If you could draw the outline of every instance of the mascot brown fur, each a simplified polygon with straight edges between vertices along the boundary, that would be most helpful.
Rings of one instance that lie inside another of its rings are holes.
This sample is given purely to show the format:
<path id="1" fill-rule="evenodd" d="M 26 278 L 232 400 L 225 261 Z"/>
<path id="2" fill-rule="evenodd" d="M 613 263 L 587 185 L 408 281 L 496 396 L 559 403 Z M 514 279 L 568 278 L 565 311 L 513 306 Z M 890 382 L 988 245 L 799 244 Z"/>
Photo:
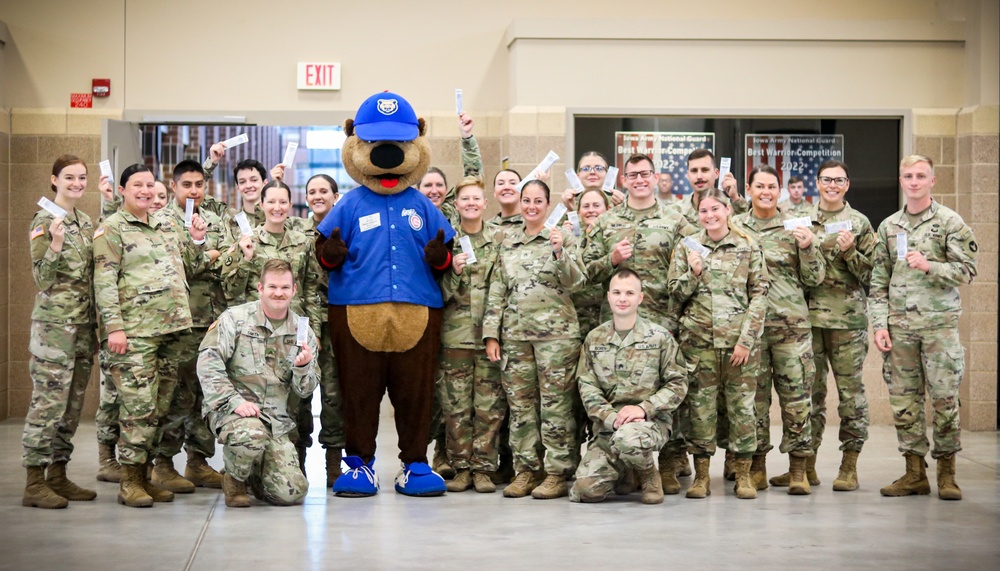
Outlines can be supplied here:
<path id="1" fill-rule="evenodd" d="M 395 411 L 395 421 L 403 469 L 396 479 L 396 490 L 407 495 L 427 496 L 444 494 L 444 481 L 427 466 L 426 456 L 442 317 L 442 303 L 435 279 L 450 266 L 453 231 L 444 216 L 414 188 L 427 170 L 431 160 L 424 119 L 418 119 L 405 99 L 391 93 L 379 93 L 364 102 L 353 120 L 346 121 L 342 161 L 348 174 L 361 185 L 347 193 L 318 227 L 317 254 L 323 267 L 330 271 L 329 302 L 329 327 L 338 366 L 344 413 L 348 470 L 335 481 L 334 491 L 337 495 L 354 497 L 374 495 L 379 488 L 374 463 L 381 400 L 387 390 Z"/>

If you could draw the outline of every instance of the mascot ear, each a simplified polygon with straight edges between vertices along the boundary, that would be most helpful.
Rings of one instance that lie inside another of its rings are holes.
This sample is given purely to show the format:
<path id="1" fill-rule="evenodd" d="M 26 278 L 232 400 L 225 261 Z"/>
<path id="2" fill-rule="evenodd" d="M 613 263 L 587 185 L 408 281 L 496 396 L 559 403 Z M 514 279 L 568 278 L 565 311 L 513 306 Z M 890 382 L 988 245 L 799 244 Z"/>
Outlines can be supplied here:
<path id="1" fill-rule="evenodd" d="M 426 133 L 426 123 L 424 119 L 419 117 L 418 122 L 418 131 L 419 135 L 417 136 L 424 136 Z"/>
<path id="2" fill-rule="evenodd" d="M 345 122 L 344 126 L 345 136 L 349 137 L 354 135 L 354 124 L 353 119 L 349 118 Z"/>

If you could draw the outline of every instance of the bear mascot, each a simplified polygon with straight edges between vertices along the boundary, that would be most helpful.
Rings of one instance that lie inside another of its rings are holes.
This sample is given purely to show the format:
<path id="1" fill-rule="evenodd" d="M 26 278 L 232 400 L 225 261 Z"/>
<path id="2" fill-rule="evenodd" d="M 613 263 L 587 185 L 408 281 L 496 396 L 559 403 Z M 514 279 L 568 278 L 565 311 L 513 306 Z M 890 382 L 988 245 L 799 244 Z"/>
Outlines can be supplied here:
<path id="1" fill-rule="evenodd" d="M 410 496 L 436 496 L 446 492 L 444 480 L 427 465 L 427 450 L 443 311 L 442 297 L 436 281 L 451 265 L 451 247 L 455 233 L 448 221 L 430 201 L 414 188 L 428 169 L 431 160 L 424 119 L 418 119 L 410 104 L 400 96 L 386 91 L 364 100 L 353 120 L 346 120 L 342 160 L 346 171 L 360 186 L 346 193 L 318 226 L 317 255 L 321 264 L 329 273 L 329 327 L 339 372 L 346 436 L 345 459 L 348 469 L 335 482 L 333 490 L 337 496 L 360 497 L 376 495 L 379 487 L 374 465 L 381 399 L 387 391 L 393 406 L 402 468 L 395 480 L 395 491 Z"/>

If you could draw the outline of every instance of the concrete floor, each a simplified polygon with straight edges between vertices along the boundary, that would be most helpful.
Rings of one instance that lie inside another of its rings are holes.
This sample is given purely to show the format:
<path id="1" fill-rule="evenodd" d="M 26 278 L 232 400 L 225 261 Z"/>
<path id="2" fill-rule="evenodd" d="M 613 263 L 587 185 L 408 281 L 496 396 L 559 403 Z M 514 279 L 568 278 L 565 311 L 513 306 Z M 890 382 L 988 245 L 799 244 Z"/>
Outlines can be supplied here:
<path id="1" fill-rule="evenodd" d="M 860 461 L 861 490 L 851 493 L 834 493 L 830 487 L 840 461 L 830 428 L 818 462 L 822 483 L 807 497 L 791 497 L 772 487 L 753 502 L 735 500 L 731 483 L 723 482 L 721 452 L 712 467 L 713 495 L 704 501 L 669 495 L 662 506 L 643 506 L 635 495 L 594 505 L 572 504 L 565 500 L 506 499 L 500 494 L 459 493 L 440 498 L 404 498 L 391 488 L 398 467 L 394 429 L 385 415 L 377 465 L 383 492 L 371 499 L 337 499 L 320 485 L 313 486 L 303 506 L 279 508 L 257 503 L 250 509 L 227 509 L 219 491 L 203 489 L 149 509 L 129 509 L 116 504 L 117 485 L 96 482 L 96 442 L 93 422 L 81 426 L 69 472 L 73 479 L 98 491 L 97 501 L 73 503 L 61 511 L 20 507 L 25 475 L 21 465 L 21 418 L 0 422 L 0 569 L 35 570 L 77 569 L 207 570 L 236 569 L 566 569 L 759 569 L 1000 569 L 1000 438 L 997 433 L 965 433 L 956 471 L 965 500 L 945 503 L 935 496 L 882 498 L 877 490 L 903 473 L 903 462 L 896 449 L 894 431 L 888 427 L 875 427 Z M 322 448 L 312 448 L 306 467 L 311 482 L 323 483 L 325 475 Z M 786 470 L 787 459 L 775 451 L 768 457 L 771 476 Z M 221 467 L 219 454 L 210 463 Z"/>

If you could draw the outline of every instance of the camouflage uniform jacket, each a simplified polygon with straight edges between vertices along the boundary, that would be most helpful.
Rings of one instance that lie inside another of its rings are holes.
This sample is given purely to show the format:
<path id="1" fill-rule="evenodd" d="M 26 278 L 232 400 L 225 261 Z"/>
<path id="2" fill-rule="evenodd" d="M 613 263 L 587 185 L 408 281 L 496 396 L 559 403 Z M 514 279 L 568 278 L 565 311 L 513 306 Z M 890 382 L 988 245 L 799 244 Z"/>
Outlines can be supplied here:
<path id="1" fill-rule="evenodd" d="M 812 204 L 803 197 L 802 201 L 797 205 L 792 203 L 791 200 L 780 201 L 777 208 L 781 211 L 795 217 L 809 216 L 817 205 Z"/>
<path id="2" fill-rule="evenodd" d="M 760 340 L 767 307 L 768 275 L 762 252 L 754 240 L 732 229 L 720 242 L 714 242 L 704 229 L 693 238 L 712 251 L 702 262 L 703 268 L 700 276 L 694 276 L 687 259 L 689 250 L 683 243 L 679 243 L 674 253 L 668 277 L 671 296 L 683 310 L 680 320 L 680 342 L 704 348 L 729 349 L 739 345 L 752 350 Z"/>
<path id="3" fill-rule="evenodd" d="M 812 230 L 820 242 L 826 264 L 825 278 L 821 285 L 808 289 L 807 295 L 812 327 L 832 329 L 867 329 L 868 325 L 865 288 L 870 284 L 875 243 L 875 234 L 867 217 L 852 208 L 845 202 L 844 208 L 836 212 L 823 211 L 816 205 L 808 214 L 813 220 Z M 827 234 L 824 225 L 847 220 L 851 222 L 855 243 L 847 252 L 842 252 L 837 244 L 837 233 Z"/>
<path id="4" fill-rule="evenodd" d="M 545 229 L 533 236 L 528 236 L 522 227 L 515 231 L 509 231 L 502 243 L 490 285 L 483 326 L 483 339 L 538 340 L 579 339 L 579 322 L 569 294 L 578 290 L 585 283 L 585 275 L 578 261 L 571 254 L 574 244 L 574 236 L 565 236 L 562 255 L 556 259 L 549 241 L 550 231 Z"/>
<path id="5" fill-rule="evenodd" d="M 206 328 L 214 322 L 226 307 L 218 264 L 212 264 L 207 253 L 212 250 L 224 251 L 225 232 L 220 218 L 211 211 L 200 207 L 197 213 L 207 225 L 206 240 L 204 247 L 205 265 L 197 271 L 189 274 L 187 280 L 190 291 L 189 301 L 193 325 L 197 328 Z M 178 204 L 176 200 L 172 200 L 161 212 L 171 217 L 178 227 L 184 227 L 184 208 Z"/>
<path id="6" fill-rule="evenodd" d="M 667 435 L 671 425 L 671 415 L 684 400 L 688 391 L 687 371 L 676 342 L 667 330 L 639 316 L 633 329 L 622 339 L 615 330 L 613 321 L 607 321 L 593 330 L 584 341 L 578 366 L 578 385 L 583 404 L 594 425 L 595 434 L 614 432 L 613 424 L 619 410 L 624 406 L 633 405 L 641 407 L 646 412 L 646 420 L 658 423 Z"/>
<path id="7" fill-rule="evenodd" d="M 462 253 L 459 239 L 465 235 L 469 236 L 477 259 L 475 263 L 464 267 L 461 275 L 456 275 L 451 269 L 447 270 L 440 283 L 443 300 L 445 304 L 442 331 L 442 348 L 484 350 L 483 337 L 483 320 L 486 308 L 486 299 L 490 285 L 490 280 L 498 255 L 497 245 L 493 240 L 497 230 L 484 225 L 483 231 L 473 234 L 466 234 L 458 225 L 452 253 L 454 257 Z"/>
<path id="8" fill-rule="evenodd" d="M 291 264 L 297 290 L 291 305 L 292 311 L 310 318 L 310 325 L 314 332 L 319 334 L 326 306 L 325 301 L 319 298 L 319 276 L 323 274 L 315 254 L 315 241 L 302 232 L 291 229 L 286 225 L 280 243 L 261 225 L 254 229 L 254 254 L 250 261 L 245 260 L 238 243 L 234 242 L 221 254 L 223 287 L 230 306 L 260 299 L 256 284 L 260 281 L 262 268 L 267 259 L 283 259 Z"/>
<path id="9" fill-rule="evenodd" d="M 51 239 L 48 229 L 53 219 L 52 215 L 43 210 L 36 213 L 31 223 L 30 248 L 32 263 L 32 273 L 37 289 L 31 320 L 36 321 L 75 324 L 93 324 L 95 320 L 95 310 L 93 304 L 93 228 L 90 217 L 79 209 L 75 209 L 64 218 L 64 242 L 61 252 L 55 253 L 50 249 Z"/>
<path id="10" fill-rule="evenodd" d="M 807 249 L 800 249 L 792 232 L 784 229 L 783 220 L 796 217 L 779 211 L 773 218 L 763 220 L 754 217 L 752 211 L 732 217 L 732 226 L 748 233 L 758 244 L 763 252 L 768 274 L 769 288 L 767 297 L 768 305 L 765 327 L 798 328 L 811 329 L 808 306 L 805 299 L 805 292 L 807 288 L 819 285 L 825 277 L 825 264 L 818 240 L 815 236 Z"/>
<path id="11" fill-rule="evenodd" d="M 474 135 L 470 135 L 470 138 L 461 138 L 461 158 L 463 166 L 463 177 L 477 176 L 481 179 L 483 170 L 481 154 L 478 143 Z M 456 190 L 453 185 L 447 193 L 440 209 L 443 215 L 446 217 L 453 228 L 458 228 L 461 221 L 460 217 L 455 206 Z"/>
<path id="12" fill-rule="evenodd" d="M 328 313 L 326 309 L 328 297 L 328 290 L 329 274 L 318 264 L 309 263 L 307 267 L 307 283 L 316 284 L 318 312 L 321 316 L 320 323 L 328 323 Z M 320 234 L 317 229 L 320 221 L 313 216 L 307 218 L 290 218 L 286 220 L 285 226 L 302 232 L 314 245 L 317 238 Z"/>
<path id="13" fill-rule="evenodd" d="M 203 412 L 216 432 L 229 421 L 241 418 L 232 411 L 245 402 L 253 402 L 261 409 L 260 420 L 270 427 L 273 438 L 281 437 L 295 429 L 295 424 L 286 409 L 290 390 L 303 397 L 312 394 L 320 381 L 316 360 L 318 345 L 314 334 L 309 332 L 307 343 L 314 357 L 306 366 L 294 367 L 294 361 L 299 351 L 296 341 L 298 315 L 290 310 L 284 322 L 275 330 L 264 313 L 261 302 L 256 301 L 228 309 L 210 328 L 200 346 L 197 367 L 198 375 L 204 395 Z"/>
<path id="14" fill-rule="evenodd" d="M 700 228 L 699 213 L 693 202 L 694 193 L 690 195 L 685 195 L 680 199 L 667 206 L 676 210 L 695 228 Z M 739 196 L 736 201 L 731 201 L 732 211 L 733 215 L 743 213 L 749 211 L 749 205 L 745 198 Z"/>
<path id="15" fill-rule="evenodd" d="M 890 326 L 913 330 L 932 328 L 956 327 L 961 313 L 961 302 L 957 286 L 971 283 L 977 273 L 976 258 L 978 247 L 971 229 L 956 212 L 936 202 L 932 202 L 932 206 L 923 213 L 920 223 L 915 227 L 911 227 L 904 209 L 886 218 L 878 228 L 869 304 L 874 330 L 886 329 Z M 906 261 L 897 259 L 896 234 L 905 232 L 908 236 L 908 251 L 920 251 L 930 263 L 930 271 L 925 273 L 909 267 Z"/>
<path id="16" fill-rule="evenodd" d="M 178 225 L 168 216 L 148 214 L 148 224 L 141 221 L 123 207 L 104 221 L 94 234 L 94 281 L 95 299 L 101 326 L 101 340 L 106 339 L 110 332 L 122 330 L 130 337 L 150 337 L 187 329 L 192 327 L 186 271 L 196 273 L 204 263 L 204 247 L 194 245 L 183 225 Z"/>
<path id="17" fill-rule="evenodd" d="M 523 225 L 523 219 L 520 213 L 515 214 L 508 217 L 504 217 L 499 213 L 485 223 L 488 225 L 494 227 L 515 227 Z"/>
<path id="18" fill-rule="evenodd" d="M 669 307 L 669 294 L 667 286 L 667 272 L 675 245 L 685 236 L 696 232 L 696 227 L 691 225 L 676 209 L 656 203 L 650 208 L 638 210 L 629 207 L 627 201 L 600 215 L 588 233 L 582 255 L 589 282 L 606 285 L 616 268 L 612 265 L 611 258 L 615 245 L 627 237 L 633 248 L 632 257 L 620 264 L 619 268 L 629 268 L 635 271 L 642 279 L 645 298 L 639 310 L 639 314 L 673 330 L 675 316 Z"/>
<path id="19" fill-rule="evenodd" d="M 226 234 L 226 242 L 237 242 L 242 236 L 238 223 L 235 218 L 243 209 L 228 209 L 222 219 Z M 253 215 L 247 215 L 247 219 L 251 227 L 254 228 L 261 226 L 266 222 L 266 217 L 260 205 L 255 206 Z"/>

